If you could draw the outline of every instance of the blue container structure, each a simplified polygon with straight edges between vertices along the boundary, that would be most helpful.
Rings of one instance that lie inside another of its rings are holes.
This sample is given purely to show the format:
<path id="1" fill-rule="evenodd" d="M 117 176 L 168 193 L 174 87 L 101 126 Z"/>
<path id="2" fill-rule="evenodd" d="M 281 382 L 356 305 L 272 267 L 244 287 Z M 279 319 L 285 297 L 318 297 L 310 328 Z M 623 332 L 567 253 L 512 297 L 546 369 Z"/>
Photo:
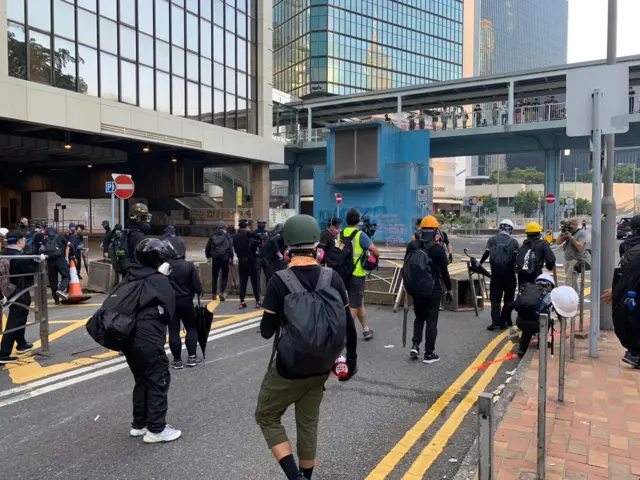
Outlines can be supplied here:
<path id="1" fill-rule="evenodd" d="M 327 219 L 338 214 L 343 220 L 348 209 L 354 207 L 378 226 L 374 240 L 389 245 L 405 245 L 413 233 L 416 219 L 431 213 L 433 205 L 427 202 L 418 203 L 418 190 L 425 187 L 432 193 L 429 164 L 430 152 L 430 134 L 428 130 L 402 131 L 389 122 L 379 121 L 370 122 L 337 124 L 331 127 L 331 134 L 327 146 L 327 162 L 325 167 L 317 168 L 314 173 L 314 215 L 322 226 L 326 225 Z M 343 201 L 338 210 L 336 203 L 336 193 L 342 194 Z"/>

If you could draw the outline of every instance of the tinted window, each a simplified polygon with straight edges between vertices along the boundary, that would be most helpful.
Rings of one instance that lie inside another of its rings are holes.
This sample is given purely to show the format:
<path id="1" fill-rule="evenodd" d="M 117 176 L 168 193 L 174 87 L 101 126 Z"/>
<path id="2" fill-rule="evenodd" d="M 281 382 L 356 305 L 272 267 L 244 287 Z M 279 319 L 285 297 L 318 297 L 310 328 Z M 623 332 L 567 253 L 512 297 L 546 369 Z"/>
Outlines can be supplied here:
<path id="1" fill-rule="evenodd" d="M 238 13 L 237 16 L 237 34 L 242 37 L 246 38 L 247 34 L 247 20 L 246 15 L 242 14 L 243 13 Z"/>
<path id="2" fill-rule="evenodd" d="M 150 66 L 153 66 L 153 37 L 141 33 L 138 34 L 139 44 L 139 61 Z"/>
<path id="3" fill-rule="evenodd" d="M 228 32 L 225 35 L 225 62 L 227 66 L 234 68 L 236 67 L 236 53 L 235 36 Z"/>
<path id="4" fill-rule="evenodd" d="M 203 20 L 201 20 L 200 25 L 201 25 L 200 36 L 200 54 L 208 58 L 211 58 L 211 40 L 212 42 L 211 35 L 212 35 L 211 28 L 212 28 L 210 23 Z"/>
<path id="5" fill-rule="evenodd" d="M 90 95 L 97 96 L 98 94 L 98 68 L 97 51 L 91 48 L 79 45 L 78 50 L 79 80 L 79 91 Z"/>
<path id="6" fill-rule="evenodd" d="M 151 35 L 153 34 L 153 0 L 138 0 L 138 29 Z"/>
<path id="7" fill-rule="evenodd" d="M 220 126 L 224 126 L 225 122 L 225 114 L 224 93 L 218 90 L 214 90 L 214 123 Z"/>
<path id="8" fill-rule="evenodd" d="M 70 4 L 61 0 L 56 0 L 54 7 L 54 30 L 55 34 L 75 40 L 75 14 L 73 5 Z"/>
<path id="9" fill-rule="evenodd" d="M 247 77 L 245 74 L 239 73 L 237 75 L 237 92 L 238 96 L 245 97 L 247 97 Z"/>
<path id="10" fill-rule="evenodd" d="M 247 43 L 245 40 L 238 38 L 237 41 L 237 68 L 242 71 L 247 71 L 246 65 L 247 63 Z"/>
<path id="11" fill-rule="evenodd" d="M 54 85 L 57 87 L 75 91 L 76 89 L 76 51 L 75 43 L 55 36 L 54 41 L 55 58 L 56 62 L 54 73 Z"/>
<path id="12" fill-rule="evenodd" d="M 172 46 L 172 73 L 177 75 L 184 76 L 184 64 L 185 60 L 184 55 L 184 50 L 174 46 Z"/>
<path id="13" fill-rule="evenodd" d="M 117 52 L 117 24 L 110 20 L 104 18 L 100 18 L 100 26 L 101 36 L 100 34 L 101 42 L 100 49 L 108 52 L 116 54 Z"/>
<path id="14" fill-rule="evenodd" d="M 136 61 L 136 34 L 134 29 L 127 27 L 123 25 L 120 25 L 120 53 L 122 57 L 130 59 Z"/>
<path id="15" fill-rule="evenodd" d="M 164 40 L 169 41 L 169 4 L 167 0 L 155 0 L 155 21 L 156 37 Z"/>
<path id="16" fill-rule="evenodd" d="M 8 61 L 9 75 L 14 77 L 26 79 L 27 75 L 26 55 L 25 34 L 25 29 L 23 26 L 11 23 L 8 23 Z"/>
<path id="17" fill-rule="evenodd" d="M 226 87 L 225 89 L 227 93 L 231 93 L 234 94 L 236 93 L 236 85 L 235 70 L 232 69 L 227 67 L 226 70 Z"/>
<path id="18" fill-rule="evenodd" d="M 84 8 L 93 12 L 96 12 L 96 0 L 77 0 L 77 2 L 78 6 Z"/>
<path id="19" fill-rule="evenodd" d="M 170 75 L 162 72 L 156 72 L 156 96 L 157 106 L 156 108 L 158 112 L 170 113 Z"/>
<path id="20" fill-rule="evenodd" d="M 200 16 L 207 19 L 207 20 L 211 20 L 211 11 L 212 13 L 211 6 L 211 0 L 200 0 Z"/>
<path id="21" fill-rule="evenodd" d="M 225 27 L 228 31 L 235 32 L 236 30 L 236 16 L 235 18 L 236 11 L 232 8 L 227 5 L 225 8 Z"/>
<path id="22" fill-rule="evenodd" d="M 213 51 L 214 49 L 214 60 L 219 62 L 224 63 L 224 34 L 222 29 L 218 27 L 214 26 Z"/>
<path id="23" fill-rule="evenodd" d="M 101 92 L 100 96 L 105 99 L 118 101 L 118 63 L 115 56 L 101 52 L 100 57 Z"/>
<path id="24" fill-rule="evenodd" d="M 136 26 L 136 22 L 135 1 L 128 0 L 120 1 L 120 21 L 128 24 L 132 26 Z"/>
<path id="25" fill-rule="evenodd" d="M 196 14 L 198 14 L 199 6 L 198 7 L 199 1 L 197 0 L 187 0 L 186 5 L 187 10 L 191 11 Z"/>
<path id="26" fill-rule="evenodd" d="M 224 89 L 224 67 L 223 65 L 218 63 L 214 63 L 213 80 L 214 78 L 214 86 L 222 90 Z"/>
<path id="27" fill-rule="evenodd" d="M 153 69 L 145 66 L 139 66 L 139 106 L 146 109 L 153 110 L 154 108 L 154 78 Z"/>
<path id="28" fill-rule="evenodd" d="M 117 19 L 117 0 L 100 0 L 99 5 L 100 11 L 100 15 L 108 17 L 115 20 Z"/>
<path id="29" fill-rule="evenodd" d="M 30 80 L 38 82 L 51 84 L 51 48 L 50 44 L 51 40 L 51 36 L 32 31 L 29 32 L 31 42 L 29 43 L 30 63 Z"/>
<path id="30" fill-rule="evenodd" d="M 194 15 L 189 13 L 187 16 L 187 48 L 193 51 L 198 52 L 199 40 L 198 42 L 199 32 L 199 23 L 198 18 Z"/>
<path id="31" fill-rule="evenodd" d="M 187 82 L 187 117 L 194 119 L 199 119 L 199 92 L 198 85 L 191 82 Z"/>
<path id="32" fill-rule="evenodd" d="M 121 101 L 125 103 L 137 104 L 137 76 L 135 64 L 125 61 L 121 61 L 121 68 L 120 75 L 122 95 Z"/>
<path id="33" fill-rule="evenodd" d="M 192 80 L 197 81 L 199 80 L 198 75 L 199 77 L 199 65 L 198 56 L 193 53 L 187 52 L 187 77 Z"/>
<path id="34" fill-rule="evenodd" d="M 200 61 L 200 73 L 201 83 L 211 86 L 212 76 L 212 61 L 201 56 Z"/>
<path id="35" fill-rule="evenodd" d="M 184 47 L 184 10 L 183 10 L 173 5 L 171 7 L 172 17 L 171 22 L 172 30 L 172 36 L 171 40 L 172 44 Z"/>
<path id="36" fill-rule="evenodd" d="M 6 2 L 7 14 L 8 19 L 23 23 L 25 22 L 24 0 L 11 0 Z"/>
<path id="37" fill-rule="evenodd" d="M 185 116 L 185 84 L 184 79 L 174 76 L 172 78 L 172 114 L 180 116 Z"/>
<path id="38" fill-rule="evenodd" d="M 211 114 L 212 116 L 212 91 L 210 87 L 205 86 L 201 85 L 200 89 L 201 105 L 201 120 L 211 123 L 212 121 Z"/>
<path id="39" fill-rule="evenodd" d="M 170 47 L 168 43 L 156 39 L 156 68 L 159 68 L 168 72 L 170 69 Z"/>
<path id="40" fill-rule="evenodd" d="M 29 14 L 28 18 L 28 22 L 30 26 L 46 31 L 50 31 L 51 27 L 51 18 L 50 3 L 47 1 L 43 2 L 42 0 L 28 0 L 28 10 Z"/>
<path id="41" fill-rule="evenodd" d="M 224 24 L 224 6 L 222 0 L 213 0 L 214 11 L 213 12 L 213 21 L 218 25 L 223 26 Z"/>
<path id="42" fill-rule="evenodd" d="M 80 42 L 93 47 L 97 47 L 97 16 L 94 14 L 80 9 L 78 12 L 78 39 Z"/>
<path id="43" fill-rule="evenodd" d="M 226 103 L 225 109 L 226 111 L 226 119 L 225 126 L 228 128 L 236 129 L 236 97 L 232 95 L 227 94 L 225 99 Z"/>

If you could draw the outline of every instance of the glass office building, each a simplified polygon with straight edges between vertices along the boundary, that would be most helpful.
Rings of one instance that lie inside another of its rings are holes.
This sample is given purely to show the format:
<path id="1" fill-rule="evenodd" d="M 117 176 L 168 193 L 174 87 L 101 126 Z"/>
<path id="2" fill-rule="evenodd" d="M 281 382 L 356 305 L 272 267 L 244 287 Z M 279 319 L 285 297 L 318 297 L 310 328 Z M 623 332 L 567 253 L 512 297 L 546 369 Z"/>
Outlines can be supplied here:
<path id="1" fill-rule="evenodd" d="M 82 93 L 251 133 L 257 133 L 257 4 L 257 0 L 11 0 L 7 1 L 9 75 L 20 78 Z"/>
<path id="2" fill-rule="evenodd" d="M 459 0 L 275 0 L 273 10 L 274 34 L 274 88 L 299 97 L 313 95 L 348 94 L 371 90 L 394 88 L 460 78 L 462 74 L 463 1 Z"/>

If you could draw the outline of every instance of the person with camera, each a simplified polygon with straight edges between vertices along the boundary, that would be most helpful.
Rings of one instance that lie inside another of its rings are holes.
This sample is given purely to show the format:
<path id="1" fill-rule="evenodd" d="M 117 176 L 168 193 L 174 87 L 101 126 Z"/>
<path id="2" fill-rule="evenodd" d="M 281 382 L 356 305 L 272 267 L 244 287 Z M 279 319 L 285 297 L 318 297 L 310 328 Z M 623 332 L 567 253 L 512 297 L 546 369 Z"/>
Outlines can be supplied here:
<path id="1" fill-rule="evenodd" d="M 561 228 L 561 232 L 556 241 L 556 245 L 563 246 L 565 260 L 564 267 L 566 278 L 565 282 L 567 286 L 571 286 L 574 290 L 578 291 L 578 280 L 583 262 L 587 261 L 587 255 L 585 252 L 585 247 L 587 239 L 587 233 L 581 229 L 578 220 L 574 218 L 567 222 L 563 222 Z"/>

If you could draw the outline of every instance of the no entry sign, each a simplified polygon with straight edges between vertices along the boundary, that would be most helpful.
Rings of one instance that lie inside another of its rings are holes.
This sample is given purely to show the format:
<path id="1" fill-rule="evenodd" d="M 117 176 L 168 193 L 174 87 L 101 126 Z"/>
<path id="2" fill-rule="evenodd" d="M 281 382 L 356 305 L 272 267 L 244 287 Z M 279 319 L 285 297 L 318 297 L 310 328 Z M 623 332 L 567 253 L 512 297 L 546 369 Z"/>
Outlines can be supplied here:
<path id="1" fill-rule="evenodd" d="M 556 199 L 555 195 L 553 193 L 549 193 L 545 195 L 545 201 L 547 204 L 551 204 L 555 203 Z"/>
<path id="2" fill-rule="evenodd" d="M 135 186 L 131 176 L 122 174 L 114 174 L 113 176 L 115 185 L 115 189 L 114 194 L 119 198 L 125 200 L 130 198 L 134 195 Z"/>
<path id="3" fill-rule="evenodd" d="M 341 193 L 336 193 L 335 195 L 336 203 L 337 205 L 341 205 L 343 200 L 342 195 Z"/>

